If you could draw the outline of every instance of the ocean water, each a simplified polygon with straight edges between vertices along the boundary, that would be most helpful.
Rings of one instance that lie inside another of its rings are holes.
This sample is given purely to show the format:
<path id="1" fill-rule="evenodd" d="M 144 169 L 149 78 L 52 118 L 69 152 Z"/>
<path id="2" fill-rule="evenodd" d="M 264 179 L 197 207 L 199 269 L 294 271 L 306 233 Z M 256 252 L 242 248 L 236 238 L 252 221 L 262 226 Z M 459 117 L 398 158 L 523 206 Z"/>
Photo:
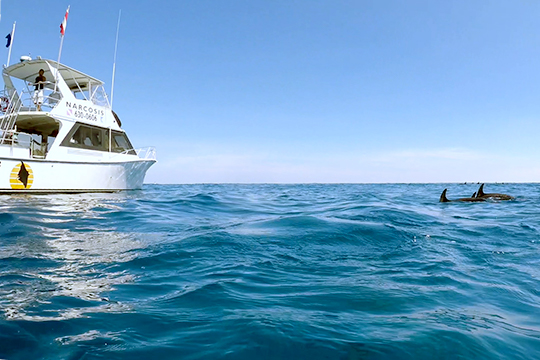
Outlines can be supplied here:
<path id="1" fill-rule="evenodd" d="M 448 187 L 448 198 L 467 197 L 478 189 L 478 184 L 347 184 L 339 185 L 145 185 L 143 190 L 123 193 L 0 197 L 0 359 L 348 359 L 540 359 L 540 184 L 485 184 L 485 192 L 506 192 L 517 197 L 513 202 L 438 203 L 442 190 Z"/>

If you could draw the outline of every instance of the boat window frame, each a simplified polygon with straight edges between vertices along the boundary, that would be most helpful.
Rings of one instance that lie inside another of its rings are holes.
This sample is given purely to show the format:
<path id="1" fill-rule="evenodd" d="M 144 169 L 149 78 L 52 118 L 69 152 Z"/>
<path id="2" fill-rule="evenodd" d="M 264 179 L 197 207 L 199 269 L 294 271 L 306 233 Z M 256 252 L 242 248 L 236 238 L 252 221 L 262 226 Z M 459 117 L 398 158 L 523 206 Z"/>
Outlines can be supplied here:
<path id="1" fill-rule="evenodd" d="M 60 144 L 60 146 L 74 148 L 97 151 L 109 152 L 109 129 L 105 128 L 84 123 L 76 122 L 72 128 Z M 101 144 L 97 146 L 93 144 L 92 137 L 85 137 L 85 139 L 76 143 L 71 142 L 75 135 L 80 129 L 86 130 L 86 131 L 90 130 L 90 134 L 93 135 L 93 132 L 101 132 Z M 90 140 L 91 144 L 83 143 L 87 140 Z"/>
<path id="2" fill-rule="evenodd" d="M 132 155 L 137 155 L 136 151 L 134 150 L 132 145 L 126 133 L 124 132 L 113 130 L 111 128 L 111 147 L 110 151 L 116 153 L 124 153 Z M 127 147 L 120 144 L 118 144 L 116 137 L 119 136 L 126 142 Z"/>

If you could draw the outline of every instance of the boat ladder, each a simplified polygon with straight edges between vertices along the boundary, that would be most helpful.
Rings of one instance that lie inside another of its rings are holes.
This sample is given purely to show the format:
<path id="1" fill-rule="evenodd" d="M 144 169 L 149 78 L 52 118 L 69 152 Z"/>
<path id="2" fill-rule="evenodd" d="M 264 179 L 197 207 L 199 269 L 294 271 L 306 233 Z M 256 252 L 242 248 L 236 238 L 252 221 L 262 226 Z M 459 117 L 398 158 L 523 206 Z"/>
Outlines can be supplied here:
<path id="1" fill-rule="evenodd" d="M 2 133 L 0 140 L 0 144 L 11 143 L 11 139 L 14 134 L 16 130 L 16 122 L 21 105 L 22 107 L 22 102 L 15 91 L 10 97 L 5 108 L 0 109 L 4 112 L 4 115 L 0 121 L 0 129 Z M 4 97 L 5 100 L 9 99 Z M 4 106 L 2 102 L 2 106 Z"/>

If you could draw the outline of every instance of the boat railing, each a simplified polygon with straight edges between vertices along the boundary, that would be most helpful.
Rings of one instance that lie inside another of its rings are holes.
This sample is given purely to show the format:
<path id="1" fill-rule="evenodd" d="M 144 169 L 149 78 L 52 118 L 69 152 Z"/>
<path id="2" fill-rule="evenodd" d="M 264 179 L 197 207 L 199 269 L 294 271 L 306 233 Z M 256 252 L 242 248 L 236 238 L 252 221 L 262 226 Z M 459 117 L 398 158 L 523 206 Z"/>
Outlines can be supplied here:
<path id="1" fill-rule="evenodd" d="M 134 149 L 130 149 L 123 151 L 118 154 L 136 154 L 140 159 L 145 160 L 155 160 L 157 159 L 156 155 L 156 151 L 155 147 L 143 147 L 145 148 Z"/>
<path id="2" fill-rule="evenodd" d="M 11 92 L 11 94 L 7 91 L 0 91 L 0 113 L 16 113 L 26 111 L 38 111 L 37 105 L 34 101 L 34 91 L 30 90 L 24 90 L 19 93 Z M 50 111 L 60 102 L 61 98 L 60 92 L 48 89 L 44 89 L 43 101 L 41 105 L 41 111 Z"/>
<path id="3" fill-rule="evenodd" d="M 23 132 L 19 132 L 12 130 L 4 130 L 1 137 L 0 144 L 19 148 L 28 149 L 31 157 L 36 158 L 45 158 L 46 152 L 46 144 L 43 144 L 37 141 L 29 134 Z"/>
<path id="4" fill-rule="evenodd" d="M 0 121 L 0 130 L 2 131 L 0 139 L 0 143 L 4 143 L 6 139 L 13 136 L 16 130 L 16 126 L 15 125 L 17 117 L 18 112 L 21 106 L 20 98 L 16 92 L 8 92 L 4 91 L 0 93 L 0 111 L 4 113 L 4 115 Z"/>
<path id="5" fill-rule="evenodd" d="M 147 160 L 157 160 L 156 152 L 156 148 L 154 147 L 144 147 L 146 148 L 141 148 L 134 150 L 136 151 L 139 158 Z"/>
<path id="6" fill-rule="evenodd" d="M 41 111 L 49 111 L 53 109 L 60 101 L 62 97 L 60 92 L 48 89 L 44 89 L 43 100 L 41 107 Z M 34 101 L 35 98 L 33 90 L 23 90 L 20 96 L 22 105 L 19 111 L 38 111 L 37 105 Z"/>
<path id="7" fill-rule="evenodd" d="M 136 153 L 139 158 L 145 160 L 156 160 L 156 151 L 155 147 L 143 147 L 145 148 L 133 149 Z"/>

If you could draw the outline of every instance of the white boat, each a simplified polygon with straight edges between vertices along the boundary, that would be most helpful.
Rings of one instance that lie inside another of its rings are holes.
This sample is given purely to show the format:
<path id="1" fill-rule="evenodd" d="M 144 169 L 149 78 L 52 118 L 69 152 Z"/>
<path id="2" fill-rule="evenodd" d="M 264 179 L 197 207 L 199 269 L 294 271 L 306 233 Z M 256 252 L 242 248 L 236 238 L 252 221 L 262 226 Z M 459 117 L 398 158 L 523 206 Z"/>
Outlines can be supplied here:
<path id="1" fill-rule="evenodd" d="M 156 162 L 155 148 L 134 149 L 121 125 L 120 118 L 112 111 L 102 81 L 55 61 L 22 57 L 20 62 L 3 69 L 4 90 L 0 95 L 0 193 L 109 192 L 142 188 L 146 171 Z M 45 81 L 42 104 L 35 103 L 34 85 L 40 69 L 44 70 Z M 22 86 L 22 90 L 17 91 L 15 84 Z"/>

